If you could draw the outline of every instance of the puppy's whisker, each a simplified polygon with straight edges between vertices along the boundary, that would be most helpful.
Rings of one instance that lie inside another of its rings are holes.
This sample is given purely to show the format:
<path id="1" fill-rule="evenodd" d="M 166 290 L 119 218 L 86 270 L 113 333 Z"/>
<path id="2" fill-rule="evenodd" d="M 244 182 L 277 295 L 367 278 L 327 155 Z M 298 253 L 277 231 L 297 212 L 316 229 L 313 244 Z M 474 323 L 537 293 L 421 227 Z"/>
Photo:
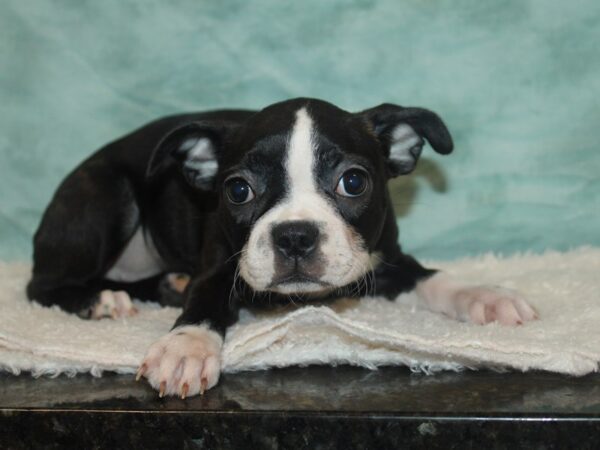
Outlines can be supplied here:
<path id="1" fill-rule="evenodd" d="M 297 307 L 299 306 L 295 303 L 291 294 L 288 294 L 287 297 L 288 301 L 292 303 L 295 306 L 293 307 Z"/>
<path id="2" fill-rule="evenodd" d="M 376 293 L 376 278 L 374 270 L 374 267 L 371 261 L 368 261 L 368 269 L 365 274 L 365 277 L 368 277 L 368 284 L 367 288 L 366 293 L 365 295 L 370 296 L 374 296 Z"/>
<path id="3" fill-rule="evenodd" d="M 232 307 L 232 303 L 233 297 L 235 294 L 238 298 L 240 296 L 237 290 L 237 287 L 240 276 L 240 269 L 239 264 L 236 264 L 236 268 L 234 274 L 233 282 L 230 291 L 229 295 L 228 304 L 230 308 Z"/>
<path id="4" fill-rule="evenodd" d="M 366 274 L 363 274 L 360 279 L 360 286 L 359 284 L 360 289 L 358 294 L 359 296 L 363 296 L 366 295 L 367 288 L 368 286 L 367 281 Z"/>
<path id="5" fill-rule="evenodd" d="M 246 252 L 246 251 L 243 247 L 243 249 L 237 252 L 236 252 L 230 256 L 230 257 L 225 260 L 224 264 L 226 264 L 230 262 L 231 260 L 240 255 Z"/>
<path id="6" fill-rule="evenodd" d="M 356 297 L 360 296 L 361 288 L 362 277 L 358 279 L 353 283 L 353 285 L 354 287 L 352 291 L 352 297 Z"/>

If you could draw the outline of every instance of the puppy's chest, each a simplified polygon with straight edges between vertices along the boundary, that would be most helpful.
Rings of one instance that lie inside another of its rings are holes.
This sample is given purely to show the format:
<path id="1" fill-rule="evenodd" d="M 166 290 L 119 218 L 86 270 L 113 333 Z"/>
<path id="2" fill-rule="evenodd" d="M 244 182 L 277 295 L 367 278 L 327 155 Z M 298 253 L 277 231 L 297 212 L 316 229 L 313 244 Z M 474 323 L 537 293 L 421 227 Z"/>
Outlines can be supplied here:
<path id="1" fill-rule="evenodd" d="M 158 253 L 150 235 L 140 225 L 135 232 L 112 267 L 107 272 L 104 277 L 110 280 L 122 282 L 132 282 L 151 277 L 157 275 L 165 270 L 165 265 Z"/>

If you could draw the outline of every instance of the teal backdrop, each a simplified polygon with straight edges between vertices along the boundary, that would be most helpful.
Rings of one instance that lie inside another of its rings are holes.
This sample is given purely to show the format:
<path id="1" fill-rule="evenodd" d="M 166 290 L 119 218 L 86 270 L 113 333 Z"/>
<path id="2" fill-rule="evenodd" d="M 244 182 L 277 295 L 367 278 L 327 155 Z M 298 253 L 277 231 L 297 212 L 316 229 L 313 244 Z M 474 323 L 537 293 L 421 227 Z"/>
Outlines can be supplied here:
<path id="1" fill-rule="evenodd" d="M 1 260 L 30 259 L 32 234 L 57 184 L 84 157 L 106 142 L 158 116 L 177 112 L 226 107 L 258 108 L 289 97 L 310 96 L 326 99 L 352 111 L 386 102 L 429 107 L 443 116 L 455 138 L 455 154 L 445 157 L 426 151 L 416 174 L 392 182 L 404 248 L 422 257 L 451 258 L 490 251 L 510 253 L 600 244 L 600 1 L 522 0 L 496 2 L 477 0 L 413 1 L 327 0 L 279 1 L 219 0 L 161 1 L 157 0 L 3 0 L 0 4 L 0 256 Z"/>

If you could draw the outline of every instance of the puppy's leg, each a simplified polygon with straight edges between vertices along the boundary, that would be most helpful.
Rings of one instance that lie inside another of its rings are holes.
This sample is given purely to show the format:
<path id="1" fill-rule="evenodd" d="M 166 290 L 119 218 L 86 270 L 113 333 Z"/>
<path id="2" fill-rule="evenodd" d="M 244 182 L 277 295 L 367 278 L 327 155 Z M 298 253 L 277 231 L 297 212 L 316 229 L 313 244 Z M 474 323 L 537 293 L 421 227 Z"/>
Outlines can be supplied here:
<path id="1" fill-rule="evenodd" d="M 93 305 L 100 300 L 101 284 L 104 273 L 119 254 L 137 227 L 138 215 L 133 189 L 124 177 L 99 163 L 93 164 L 88 162 L 65 179 L 59 188 L 44 215 L 34 239 L 34 259 L 33 276 L 27 288 L 28 298 L 46 306 L 57 305 L 67 312 L 86 314 Z"/>
<path id="2" fill-rule="evenodd" d="M 507 289 L 491 286 L 472 286 L 454 279 L 448 275 L 431 269 L 424 268 L 411 256 L 403 254 L 398 246 L 392 251 L 388 251 L 387 255 L 379 264 L 375 271 L 376 285 L 376 293 L 391 299 L 395 298 L 398 294 L 414 290 L 426 306 L 433 311 L 440 312 L 458 320 L 484 324 L 495 321 L 505 325 L 517 325 L 537 318 L 536 313 L 520 295 Z"/>
<path id="3" fill-rule="evenodd" d="M 162 274 L 132 282 L 123 282 L 105 279 L 99 282 L 100 290 L 97 301 L 88 308 L 78 312 L 80 317 L 94 319 L 127 317 L 135 315 L 138 311 L 133 304 L 132 299 L 157 302 L 164 306 L 182 307 L 184 302 L 183 291 L 189 281 L 189 276 L 182 273 L 172 273 Z"/>
<path id="4" fill-rule="evenodd" d="M 182 307 L 184 303 L 184 293 L 190 281 L 190 276 L 183 273 L 168 273 L 161 281 L 159 288 L 159 301 L 162 306 L 173 306 Z"/>
<path id="5" fill-rule="evenodd" d="M 159 396 L 170 395 L 178 395 L 182 398 L 203 393 L 217 384 L 220 373 L 222 336 L 210 328 L 208 324 L 178 326 L 149 347 L 138 373 L 138 380 L 142 375 L 147 378 L 152 387 L 159 391 Z"/>
<path id="6" fill-rule="evenodd" d="M 203 393 L 217 384 L 219 378 L 221 363 L 221 349 L 227 327 L 237 320 L 237 306 L 231 302 L 230 295 L 233 278 L 231 274 L 220 273 L 207 278 L 193 281 L 188 288 L 184 310 L 176 322 L 171 332 L 161 338 L 150 347 L 139 369 L 137 379 L 145 376 L 153 387 L 159 391 L 159 396 L 174 395 L 185 397 Z"/>
<path id="7" fill-rule="evenodd" d="M 119 291 L 123 291 L 132 299 L 143 301 L 157 302 L 164 306 L 168 306 L 183 307 L 184 301 L 183 293 L 189 281 L 189 275 L 182 273 L 161 273 L 157 275 L 131 282 L 127 282 L 104 279 L 99 282 L 100 291 L 110 291 L 114 293 Z"/>
<path id="8" fill-rule="evenodd" d="M 131 298 L 127 292 L 122 290 L 118 291 L 104 290 L 100 292 L 98 301 L 90 307 L 89 314 L 79 313 L 81 317 L 94 319 L 96 320 L 108 317 L 114 319 L 136 315 L 138 311 L 134 306 Z"/>
<path id="9" fill-rule="evenodd" d="M 469 321 L 479 324 L 484 324 L 496 321 L 504 325 L 518 325 L 536 319 L 537 315 L 531 306 L 516 292 L 505 288 L 494 286 L 474 286 L 459 281 L 444 273 L 439 272 L 427 278 L 419 281 L 416 286 L 416 292 L 425 305 L 433 311 L 440 312 L 462 321 Z"/>

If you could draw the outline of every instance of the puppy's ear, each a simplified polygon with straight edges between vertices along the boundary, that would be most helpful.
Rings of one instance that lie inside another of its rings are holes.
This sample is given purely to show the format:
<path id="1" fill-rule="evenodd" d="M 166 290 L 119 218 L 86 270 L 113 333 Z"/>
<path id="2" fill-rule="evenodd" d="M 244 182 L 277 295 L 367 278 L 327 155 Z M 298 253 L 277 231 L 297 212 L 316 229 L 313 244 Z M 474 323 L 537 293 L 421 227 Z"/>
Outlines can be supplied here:
<path id="1" fill-rule="evenodd" d="M 158 144 L 151 155 L 146 174 L 151 177 L 158 173 L 165 164 L 168 159 L 173 159 L 178 163 L 186 179 L 190 185 L 200 189 L 209 190 L 214 187 L 214 180 L 218 170 L 218 157 L 222 143 L 229 128 L 223 124 L 216 124 L 208 122 L 192 122 L 179 127 L 169 132 Z"/>
<path id="2" fill-rule="evenodd" d="M 435 113 L 426 109 L 413 107 L 403 107 L 391 104 L 384 104 L 358 113 L 366 119 L 367 124 L 381 142 L 388 165 L 388 170 L 390 177 L 406 174 L 413 171 L 422 151 L 425 139 L 438 154 L 450 154 L 453 149 L 453 142 L 447 127 Z"/>

